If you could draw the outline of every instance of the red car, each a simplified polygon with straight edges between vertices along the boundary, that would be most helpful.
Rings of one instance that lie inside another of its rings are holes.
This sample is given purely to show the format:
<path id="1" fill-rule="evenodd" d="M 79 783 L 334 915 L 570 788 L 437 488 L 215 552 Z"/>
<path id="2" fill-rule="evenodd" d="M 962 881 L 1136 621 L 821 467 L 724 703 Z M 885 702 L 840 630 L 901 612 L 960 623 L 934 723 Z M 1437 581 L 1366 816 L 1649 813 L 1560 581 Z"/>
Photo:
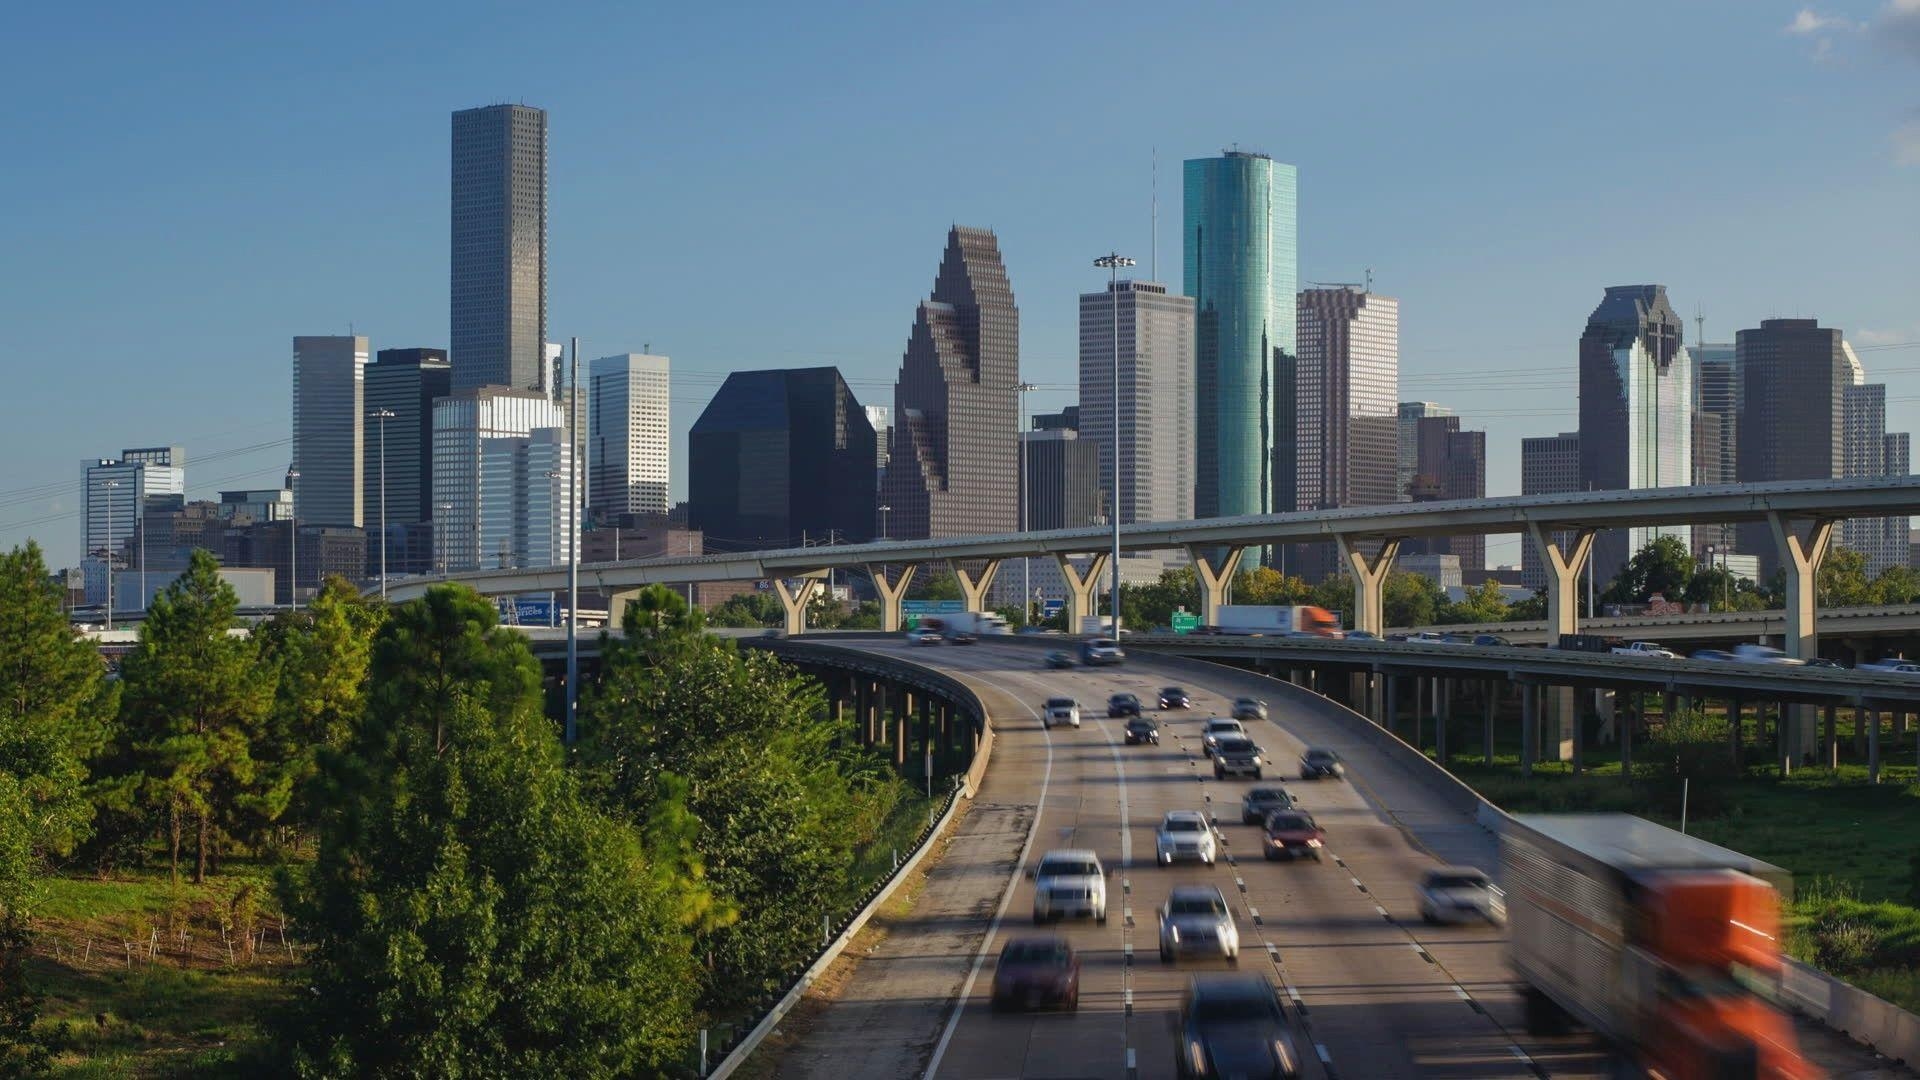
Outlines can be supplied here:
<path id="1" fill-rule="evenodd" d="M 1065 940 L 1057 937 L 1028 937 L 1012 939 L 1002 950 L 995 972 L 992 994 L 992 1006 L 997 1009 L 1055 1006 L 1071 1011 L 1077 1010 L 1080 971 L 1080 962 L 1074 950 Z"/>
<path id="2" fill-rule="evenodd" d="M 1319 862 L 1324 846 L 1324 832 L 1309 814 L 1296 810 L 1283 810 L 1271 814 L 1265 823 L 1263 839 L 1263 852 L 1267 860 L 1308 856 Z"/>

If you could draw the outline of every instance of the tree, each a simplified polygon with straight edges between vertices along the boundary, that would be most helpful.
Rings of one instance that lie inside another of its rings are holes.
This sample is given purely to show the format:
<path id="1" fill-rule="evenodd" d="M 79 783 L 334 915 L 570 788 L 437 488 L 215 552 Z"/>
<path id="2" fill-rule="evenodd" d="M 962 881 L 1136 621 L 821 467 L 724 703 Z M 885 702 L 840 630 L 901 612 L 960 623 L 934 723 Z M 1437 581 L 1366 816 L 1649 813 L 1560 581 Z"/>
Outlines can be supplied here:
<path id="1" fill-rule="evenodd" d="M 738 921 L 722 920 L 698 934 L 698 948 L 712 960 L 704 982 L 706 1008 L 731 1011 L 780 986 L 795 964 L 817 947 L 819 920 L 848 903 L 854 854 L 873 837 L 902 794 L 902 785 L 876 754 L 849 744 L 844 726 L 830 719 L 819 686 L 764 652 L 745 651 L 673 619 L 654 627 L 629 618 L 624 640 L 604 639 L 600 681 L 582 694 L 582 766 L 596 803 L 651 834 L 662 809 L 682 801 L 693 823 L 685 864 L 689 874 L 705 881 L 720 909 L 738 913 Z"/>
<path id="2" fill-rule="evenodd" d="M 157 596 L 142 624 L 139 645 L 122 666 L 125 695 L 123 722 L 138 762 L 144 800 L 165 814 L 172 872 L 178 879 L 180 850 L 187 823 L 194 824 L 196 837 L 194 881 L 204 882 L 220 831 L 236 824 L 241 813 L 261 809 L 253 751 L 262 734 L 274 691 L 273 671 L 259 663 L 259 647 L 251 638 L 229 635 L 238 603 L 234 590 L 218 576 L 218 564 L 206 550 L 194 551 L 188 570 Z"/>
<path id="3" fill-rule="evenodd" d="M 912 598 L 926 600 L 959 600 L 964 598 L 957 578 L 951 572 L 938 572 L 917 576 L 909 588 L 909 594 Z"/>
<path id="4" fill-rule="evenodd" d="M 1262 566 L 1254 569 L 1240 572 L 1235 579 L 1233 587 L 1234 602 L 1261 605 L 1294 605 L 1308 603 L 1313 590 L 1302 578 L 1283 574 L 1271 567 Z"/>
<path id="5" fill-rule="evenodd" d="M 1136 586 L 1123 585 L 1121 591 L 1123 624 L 1139 629 L 1170 626 L 1173 612 L 1180 609 L 1197 610 L 1198 592 L 1195 571 L 1189 566 L 1164 570 L 1157 582 Z"/>
<path id="6" fill-rule="evenodd" d="M 1884 605 L 1900 605 L 1911 604 L 1920 598 L 1920 576 L 1907 566 L 1897 564 L 1888 567 L 1875 579 L 1872 589 L 1874 602 Z"/>
<path id="7" fill-rule="evenodd" d="M 1443 603 L 1440 613 L 1440 621 L 1444 623 L 1471 624 L 1505 622 L 1511 617 L 1511 608 L 1498 582 L 1488 581 L 1481 585 L 1467 590 L 1459 603 Z"/>
<path id="8" fill-rule="evenodd" d="M 707 624 L 716 627 L 738 628 L 780 626 L 784 620 L 784 609 L 778 597 L 771 591 L 754 590 L 730 597 L 715 606 L 706 616 Z"/>
<path id="9" fill-rule="evenodd" d="M 1862 553 L 1837 546 L 1832 548 L 1822 562 L 1818 575 L 1818 601 L 1820 605 L 1830 607 L 1862 606 L 1878 602 L 1866 573 L 1866 559 Z"/>
<path id="10" fill-rule="evenodd" d="M 1435 581 L 1423 575 L 1397 571 L 1389 572 L 1382 586 L 1383 614 L 1386 626 L 1403 627 L 1432 625 L 1436 623 L 1441 608 L 1446 602 L 1446 594 Z"/>
<path id="11" fill-rule="evenodd" d="M 1656 592 L 1669 600 L 1678 600 L 1684 597 L 1695 568 L 1695 561 L 1686 543 L 1675 535 L 1659 535 L 1650 540 L 1630 558 L 1627 565 L 1609 585 L 1603 599 L 1619 603 L 1644 603 Z"/>
<path id="12" fill-rule="evenodd" d="M 1535 590 L 1533 595 L 1510 605 L 1507 618 L 1514 621 L 1544 620 L 1547 616 L 1547 601 L 1545 588 Z"/>
<path id="13" fill-rule="evenodd" d="M 1355 598 L 1353 578 L 1344 574 L 1336 574 L 1325 579 L 1313 587 L 1306 602 L 1335 612 L 1343 612 L 1343 623 L 1348 629 L 1353 627 L 1353 609 Z"/>
<path id="14" fill-rule="evenodd" d="M 539 670 L 523 638 L 496 627 L 493 605 L 463 587 L 441 586 L 394 610 L 374 641 L 368 711 L 347 752 L 323 760 L 333 800 L 322 822 L 318 859 L 307 877 L 284 876 L 283 896 L 313 942 L 307 993 L 282 1030 L 301 1076 L 657 1076 L 673 1070 L 693 1031 L 691 999 L 697 976 L 680 905 L 636 831 L 587 804 L 540 709 Z"/>
<path id="15" fill-rule="evenodd" d="M 264 826 L 284 816 L 304 828 L 316 824 L 320 799 L 314 788 L 320 753 L 344 751 L 352 741 L 364 711 L 372 641 L 385 609 L 364 599 L 352 585 L 340 577 L 329 577 L 304 612 L 283 614 L 257 628 L 263 658 L 279 671 L 274 708 L 256 758 L 262 778 L 257 825 Z"/>

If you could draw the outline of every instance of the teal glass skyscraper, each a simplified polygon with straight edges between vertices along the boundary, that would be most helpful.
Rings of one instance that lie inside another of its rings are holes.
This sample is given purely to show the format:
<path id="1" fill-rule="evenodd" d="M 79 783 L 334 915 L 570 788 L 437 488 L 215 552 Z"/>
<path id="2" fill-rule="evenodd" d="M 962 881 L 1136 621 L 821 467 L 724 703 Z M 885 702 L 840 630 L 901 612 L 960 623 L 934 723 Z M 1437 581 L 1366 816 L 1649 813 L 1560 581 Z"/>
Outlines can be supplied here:
<path id="1" fill-rule="evenodd" d="M 1295 168 L 1264 155 L 1234 150 L 1219 157 L 1188 160 L 1184 165 L 1184 288 L 1196 305 L 1196 515 L 1203 518 L 1293 510 L 1293 402 L 1290 380 L 1276 380 L 1276 369 L 1295 355 L 1295 297 L 1297 285 L 1297 178 Z"/>

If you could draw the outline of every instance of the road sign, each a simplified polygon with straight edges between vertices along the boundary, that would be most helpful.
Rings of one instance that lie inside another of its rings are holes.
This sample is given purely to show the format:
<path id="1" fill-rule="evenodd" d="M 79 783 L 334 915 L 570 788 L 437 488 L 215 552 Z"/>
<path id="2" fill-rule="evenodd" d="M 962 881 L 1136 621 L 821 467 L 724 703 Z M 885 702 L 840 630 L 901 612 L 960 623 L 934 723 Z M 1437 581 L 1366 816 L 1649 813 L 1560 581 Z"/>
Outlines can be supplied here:
<path id="1" fill-rule="evenodd" d="M 903 616 L 915 616 L 959 613 L 966 611 L 965 602 L 961 600 L 903 600 L 902 605 Z"/>
<path id="2" fill-rule="evenodd" d="M 1065 607 L 1065 600 L 1061 598 L 1047 598 L 1042 601 L 1041 609 L 1044 618 L 1051 618 L 1059 614 Z"/>
<path id="3" fill-rule="evenodd" d="M 1199 626 L 1199 617 L 1195 614 L 1182 611 L 1177 611 L 1171 614 L 1171 628 L 1175 634 L 1188 634 Z"/>
<path id="4" fill-rule="evenodd" d="M 553 599 L 545 595 L 537 597 L 527 596 L 499 597 L 498 604 L 502 620 L 510 625 L 531 626 L 548 626 L 554 624 L 556 611 Z"/>

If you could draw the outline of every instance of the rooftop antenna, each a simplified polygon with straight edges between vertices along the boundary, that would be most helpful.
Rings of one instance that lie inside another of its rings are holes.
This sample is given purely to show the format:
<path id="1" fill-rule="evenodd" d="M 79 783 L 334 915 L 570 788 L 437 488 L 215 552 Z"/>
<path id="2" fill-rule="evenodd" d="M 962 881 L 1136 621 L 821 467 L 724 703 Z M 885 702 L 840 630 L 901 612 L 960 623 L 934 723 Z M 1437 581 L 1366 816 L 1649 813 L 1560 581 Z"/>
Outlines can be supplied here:
<path id="1" fill-rule="evenodd" d="M 1696 328 L 1696 348 L 1704 346 L 1704 318 L 1703 311 L 1697 303 L 1695 316 Z"/>
<path id="2" fill-rule="evenodd" d="M 1370 295 L 1373 278 L 1371 267 L 1366 267 L 1364 275 L 1364 292 Z"/>
<path id="3" fill-rule="evenodd" d="M 1160 281 L 1157 271 L 1157 146 L 1151 149 L 1152 156 L 1150 191 L 1151 189 L 1150 278 L 1156 282 Z"/>

